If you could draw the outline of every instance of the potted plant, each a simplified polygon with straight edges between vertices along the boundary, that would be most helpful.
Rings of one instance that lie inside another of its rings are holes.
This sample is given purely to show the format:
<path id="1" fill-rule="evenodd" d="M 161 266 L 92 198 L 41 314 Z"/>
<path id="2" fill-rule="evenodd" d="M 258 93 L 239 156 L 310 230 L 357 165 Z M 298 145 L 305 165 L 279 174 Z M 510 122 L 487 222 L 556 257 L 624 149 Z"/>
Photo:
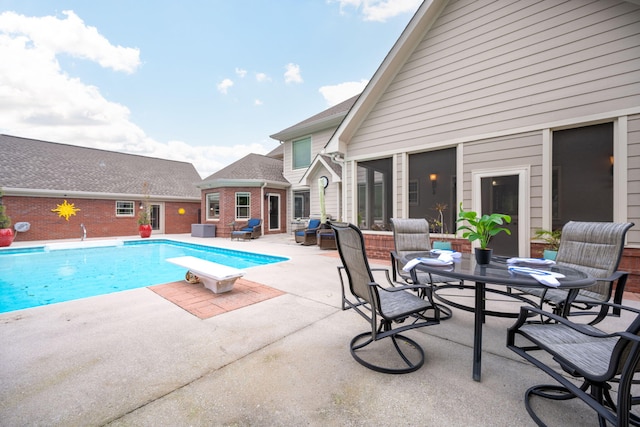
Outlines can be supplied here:
<path id="1" fill-rule="evenodd" d="M 492 237 L 501 232 L 505 232 L 509 235 L 511 234 L 510 230 L 502 226 L 511 222 L 511 218 L 509 215 L 494 213 L 487 215 L 487 214 L 480 216 L 474 211 L 464 211 L 462 207 L 462 203 L 460 203 L 460 209 L 457 222 L 465 222 L 468 224 L 459 226 L 457 230 L 463 232 L 462 237 L 468 239 L 470 242 L 479 241 L 479 248 L 475 248 L 475 255 L 477 263 L 481 265 L 489 264 L 493 250 L 487 247 Z"/>
<path id="2" fill-rule="evenodd" d="M 0 191 L 0 247 L 10 246 L 14 239 L 14 234 L 12 229 L 10 228 L 12 223 L 10 217 L 6 215 L 6 207 L 1 203 L 2 193 Z"/>
<path id="3" fill-rule="evenodd" d="M 149 183 L 145 181 L 143 184 L 143 191 L 144 199 L 141 205 L 141 209 L 138 215 L 138 219 L 137 220 L 139 233 L 141 238 L 146 238 L 150 237 L 152 231 L 150 214 L 149 209 Z"/>
<path id="4" fill-rule="evenodd" d="M 556 230 L 540 230 L 536 231 L 535 236 L 536 239 L 542 240 L 546 243 L 543 253 L 543 258 L 551 260 L 555 260 L 560 243 L 561 235 L 562 232 L 560 228 Z"/>
<path id="5" fill-rule="evenodd" d="M 139 212 L 137 222 L 138 222 L 138 226 L 140 237 L 145 238 L 150 237 L 152 230 L 150 217 L 148 209 L 145 203 L 143 209 Z"/>

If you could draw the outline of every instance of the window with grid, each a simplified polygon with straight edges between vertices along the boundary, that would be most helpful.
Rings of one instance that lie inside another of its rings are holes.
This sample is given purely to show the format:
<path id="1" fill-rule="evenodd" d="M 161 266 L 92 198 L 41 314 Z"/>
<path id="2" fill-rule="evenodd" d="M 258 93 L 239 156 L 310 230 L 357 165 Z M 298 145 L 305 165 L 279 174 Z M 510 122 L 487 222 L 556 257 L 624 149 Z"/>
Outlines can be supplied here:
<path id="1" fill-rule="evenodd" d="M 134 209 L 135 205 L 133 201 L 116 201 L 116 216 L 121 217 L 129 217 L 134 216 Z"/>
<path id="2" fill-rule="evenodd" d="M 236 219 L 249 219 L 251 214 L 250 206 L 250 202 L 251 196 L 249 192 L 237 192 L 236 195 Z"/>

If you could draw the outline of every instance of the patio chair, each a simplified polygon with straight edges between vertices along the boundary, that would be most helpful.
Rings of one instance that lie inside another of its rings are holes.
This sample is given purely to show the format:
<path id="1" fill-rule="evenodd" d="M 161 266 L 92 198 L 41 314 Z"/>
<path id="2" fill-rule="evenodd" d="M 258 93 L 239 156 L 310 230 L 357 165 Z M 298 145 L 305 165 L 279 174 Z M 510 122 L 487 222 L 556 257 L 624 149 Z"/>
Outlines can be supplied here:
<path id="1" fill-rule="evenodd" d="M 631 385 L 638 382 L 634 380 L 634 374 L 638 371 L 640 358 L 640 310 L 615 304 L 605 302 L 600 304 L 606 307 L 605 312 L 612 308 L 619 310 L 629 311 L 632 316 L 628 327 L 620 332 L 606 333 L 590 325 L 577 324 L 555 314 L 546 312 L 536 307 L 522 306 L 520 316 L 514 325 L 508 329 L 507 340 L 507 347 L 552 377 L 558 384 L 534 386 L 526 390 L 524 398 L 526 410 L 538 425 L 546 425 L 533 409 L 531 402 L 532 395 L 558 401 L 579 398 L 597 412 L 600 425 L 604 426 L 607 421 L 616 426 L 639 425 L 640 419 L 637 415 L 630 413 L 633 405 L 640 403 L 640 398 L 632 396 Z M 536 324 L 527 321 L 532 316 L 540 315 L 544 321 Z M 556 425 L 561 425 L 563 420 L 554 420 Z M 537 404 L 538 413 L 541 413 L 541 405 Z"/>
<path id="2" fill-rule="evenodd" d="M 563 227 L 561 240 L 556 260 L 556 264 L 571 267 L 584 272 L 597 279 L 596 284 L 588 288 L 581 289 L 573 302 L 569 306 L 565 303 L 568 296 L 568 291 L 560 289 L 546 288 L 513 288 L 541 298 L 540 308 L 544 302 L 551 305 L 554 313 L 564 316 L 589 315 L 596 316 L 588 323 L 592 325 L 599 323 L 606 317 L 609 311 L 609 306 L 600 303 L 609 301 L 612 295 L 614 282 L 616 283 L 613 303 L 621 304 L 628 273 L 621 271 L 617 271 L 623 251 L 626 232 L 635 224 L 631 223 L 586 222 L 570 221 Z M 617 308 L 613 311 L 613 315 L 620 315 Z M 599 306 L 598 311 L 592 310 Z"/>
<path id="3" fill-rule="evenodd" d="M 423 218 L 407 219 L 392 218 L 391 221 L 393 230 L 394 244 L 394 251 L 390 252 L 392 268 L 392 280 L 397 283 L 399 276 L 406 284 L 414 284 L 409 272 L 402 271 L 405 264 L 401 260 L 410 253 L 423 253 L 426 258 L 430 256 L 429 252 L 431 249 L 429 227 L 427 220 Z M 436 287 L 435 283 L 448 283 L 452 282 L 461 283 L 451 279 L 436 275 L 424 272 L 418 272 L 416 273 L 419 284 L 429 284 Z M 450 308 L 439 304 L 440 309 L 443 315 L 441 321 L 451 317 L 452 313 Z"/>
<path id="4" fill-rule="evenodd" d="M 260 237 L 262 233 L 262 220 L 258 218 L 250 218 L 246 226 L 240 229 L 239 231 L 247 233 L 251 233 L 251 239 L 255 239 Z"/>
<path id="5" fill-rule="evenodd" d="M 431 292 L 426 292 L 426 300 L 410 291 L 427 289 L 429 285 L 415 285 L 397 286 L 389 279 L 388 269 L 383 269 L 389 286 L 384 287 L 374 281 L 373 272 L 381 269 L 371 269 L 366 255 L 362 233 L 357 227 L 351 224 L 330 223 L 336 235 L 337 246 L 343 265 L 338 268 L 342 289 L 342 310 L 353 309 L 370 323 L 371 330 L 357 335 L 350 342 L 351 355 L 361 365 L 378 372 L 398 374 L 412 372 L 420 368 L 424 363 L 424 352 L 420 344 L 400 333 L 413 329 L 438 324 L 440 319 L 440 312 L 433 302 Z M 346 274 L 350 296 L 347 297 L 344 278 Z"/>
<path id="6" fill-rule="evenodd" d="M 309 245 L 315 245 L 317 242 L 317 231 L 320 229 L 321 223 L 320 219 L 310 219 L 308 224 L 306 228 L 296 230 L 294 234 L 296 243 L 301 243 L 306 246 Z"/>

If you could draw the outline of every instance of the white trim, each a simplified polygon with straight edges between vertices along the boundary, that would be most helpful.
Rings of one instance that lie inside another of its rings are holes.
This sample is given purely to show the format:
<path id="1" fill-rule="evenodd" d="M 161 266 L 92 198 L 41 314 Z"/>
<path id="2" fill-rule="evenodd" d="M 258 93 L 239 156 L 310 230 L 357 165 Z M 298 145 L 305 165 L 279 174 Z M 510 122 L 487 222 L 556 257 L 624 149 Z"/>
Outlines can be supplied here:
<path id="1" fill-rule="evenodd" d="M 544 230 L 552 230 L 552 193 L 553 157 L 552 134 L 551 129 L 547 128 L 542 130 L 542 215 L 542 221 L 541 228 Z"/>
<path id="2" fill-rule="evenodd" d="M 518 256 L 528 257 L 530 252 L 530 230 L 529 226 L 530 222 L 530 165 L 524 165 L 520 166 L 477 170 L 472 171 L 472 211 L 481 212 L 481 179 L 486 177 L 516 175 L 519 177 L 519 186 L 518 190 L 519 194 L 518 205 Z M 477 240 L 473 245 L 475 247 L 479 246 Z"/>
<path id="3" fill-rule="evenodd" d="M 613 153 L 614 159 L 613 174 L 613 222 L 628 222 L 628 212 L 627 208 L 628 204 L 628 116 L 620 116 L 614 123 L 613 131 L 614 135 Z"/>
<path id="4" fill-rule="evenodd" d="M 469 142 L 480 142 L 484 140 L 498 138 L 507 136 L 533 132 L 540 132 L 548 129 L 557 130 L 586 126 L 601 123 L 610 122 L 620 118 L 635 114 L 640 114 L 640 107 L 636 107 L 623 110 L 612 111 L 588 116 L 576 117 L 554 122 L 537 124 L 519 128 L 510 129 L 489 133 L 477 135 L 473 135 L 423 144 L 411 144 L 411 152 L 419 152 L 454 146 L 458 144 Z M 354 156 L 349 155 L 349 160 L 368 160 L 374 158 L 389 157 L 398 151 L 391 149 L 387 151 L 379 151 L 374 154 L 370 153 Z M 393 147 L 396 144 L 388 144 Z"/>

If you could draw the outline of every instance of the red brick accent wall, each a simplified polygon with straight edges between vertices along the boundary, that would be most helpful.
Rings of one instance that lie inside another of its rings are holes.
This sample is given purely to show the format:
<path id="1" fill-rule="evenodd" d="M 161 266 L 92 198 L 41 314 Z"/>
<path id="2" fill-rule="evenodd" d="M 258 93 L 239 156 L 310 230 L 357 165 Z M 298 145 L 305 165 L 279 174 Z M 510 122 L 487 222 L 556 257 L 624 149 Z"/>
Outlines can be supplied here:
<path id="1" fill-rule="evenodd" d="M 619 269 L 630 273 L 624 291 L 640 293 L 640 249 L 632 248 L 625 248 Z M 364 234 L 366 252 L 368 257 L 374 259 L 389 260 L 389 253 L 394 247 L 392 234 Z M 453 249 L 462 252 L 471 253 L 471 244 L 465 239 L 445 239 L 451 241 Z M 531 256 L 541 256 L 542 244 L 531 244 Z"/>
<path id="2" fill-rule="evenodd" d="M 16 240 L 21 241 L 48 240 L 78 238 L 82 236 L 81 223 L 87 228 L 87 237 L 110 237 L 136 235 L 138 232 L 137 217 L 116 217 L 115 210 L 116 201 L 95 199 L 9 196 L 5 195 L 2 202 L 6 207 L 7 215 L 11 217 L 13 225 L 17 222 L 29 222 L 31 226 L 29 232 L 17 233 Z M 165 202 L 164 206 L 165 222 L 165 233 L 190 233 L 192 223 L 197 223 L 199 203 L 195 202 Z M 56 212 L 52 212 L 58 205 L 63 204 L 65 200 L 79 210 L 67 220 Z M 186 211 L 183 216 L 177 212 L 181 207 Z"/>
<path id="3" fill-rule="evenodd" d="M 278 189 L 265 188 L 261 191 L 261 187 L 223 187 L 208 189 L 202 191 L 201 214 L 201 223 L 216 224 L 216 237 L 230 237 L 232 229 L 230 224 L 235 221 L 236 228 L 241 228 L 246 224 L 248 220 L 235 220 L 235 196 L 237 192 L 249 192 L 251 195 L 251 218 L 261 218 L 263 222 L 262 230 L 264 234 L 270 234 L 267 224 L 268 212 L 268 201 L 264 199 L 262 195 L 267 193 L 274 194 L 280 194 L 280 210 L 281 214 L 280 219 L 281 223 L 279 231 L 275 231 L 272 233 L 282 233 L 286 232 L 286 190 Z M 207 220 L 207 208 L 206 204 L 207 194 L 212 193 L 219 193 L 220 201 L 220 218 L 213 220 Z"/>

